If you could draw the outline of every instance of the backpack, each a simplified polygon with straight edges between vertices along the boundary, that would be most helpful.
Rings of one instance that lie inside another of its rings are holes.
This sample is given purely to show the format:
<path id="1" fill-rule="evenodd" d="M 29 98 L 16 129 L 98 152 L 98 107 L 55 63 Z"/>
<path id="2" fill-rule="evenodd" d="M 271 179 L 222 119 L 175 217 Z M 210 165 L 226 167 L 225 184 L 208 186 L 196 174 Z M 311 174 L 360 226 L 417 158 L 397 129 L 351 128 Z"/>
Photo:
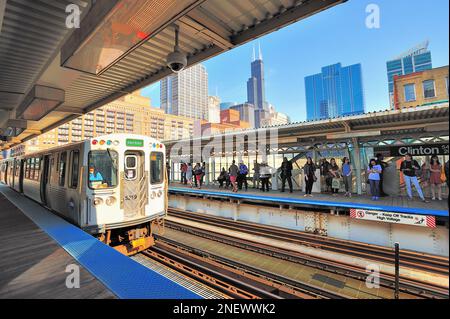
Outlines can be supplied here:
<path id="1" fill-rule="evenodd" d="M 241 174 L 248 174 L 248 169 L 246 165 L 244 164 L 242 165 L 240 165 L 239 169 Z"/>

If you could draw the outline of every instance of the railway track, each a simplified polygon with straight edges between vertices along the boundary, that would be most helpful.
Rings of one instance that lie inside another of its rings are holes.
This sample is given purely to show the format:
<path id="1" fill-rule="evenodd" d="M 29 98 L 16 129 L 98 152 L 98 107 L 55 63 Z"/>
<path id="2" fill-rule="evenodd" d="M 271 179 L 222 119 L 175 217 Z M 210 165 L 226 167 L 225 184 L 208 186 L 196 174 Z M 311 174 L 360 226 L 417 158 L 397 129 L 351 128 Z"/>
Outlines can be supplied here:
<path id="1" fill-rule="evenodd" d="M 325 298 L 329 299 L 344 298 L 344 296 L 325 290 L 297 283 L 289 284 L 288 280 L 266 273 L 258 269 L 253 269 L 225 258 L 210 255 L 178 242 L 159 236 L 155 246 L 140 254 L 161 263 L 189 277 L 208 285 L 232 298 L 243 299 L 282 299 L 287 298 L 318 299 Z"/>
<path id="2" fill-rule="evenodd" d="M 211 225 L 238 231 L 244 231 L 247 233 L 279 240 L 288 241 L 298 244 L 314 248 L 324 249 L 329 251 L 342 253 L 353 256 L 390 264 L 394 264 L 394 252 L 391 248 L 363 243 L 332 238 L 322 236 L 303 232 L 270 226 L 240 221 L 233 221 L 225 218 L 212 216 L 191 212 L 187 212 L 179 209 L 169 208 L 170 215 L 189 220 L 200 222 Z M 412 268 L 424 270 L 444 275 L 449 275 L 449 260 L 447 257 L 431 255 L 412 251 L 400 250 L 400 257 L 402 265 Z"/>
<path id="3" fill-rule="evenodd" d="M 173 222 L 166 221 L 167 227 L 195 235 L 200 237 L 214 240 L 233 246 L 243 248 L 247 250 L 254 251 L 266 255 L 298 263 L 337 274 L 363 281 L 367 278 L 367 273 L 365 269 L 336 262 L 295 252 L 285 250 L 278 248 L 244 240 L 233 237 L 206 231 L 193 227 Z M 422 298 L 448 298 L 448 289 L 428 284 L 407 279 L 401 277 L 400 284 L 400 291 Z M 395 283 L 394 276 L 386 274 L 380 274 L 380 285 L 390 289 L 394 289 Z M 160 236 L 157 238 L 164 238 Z"/>

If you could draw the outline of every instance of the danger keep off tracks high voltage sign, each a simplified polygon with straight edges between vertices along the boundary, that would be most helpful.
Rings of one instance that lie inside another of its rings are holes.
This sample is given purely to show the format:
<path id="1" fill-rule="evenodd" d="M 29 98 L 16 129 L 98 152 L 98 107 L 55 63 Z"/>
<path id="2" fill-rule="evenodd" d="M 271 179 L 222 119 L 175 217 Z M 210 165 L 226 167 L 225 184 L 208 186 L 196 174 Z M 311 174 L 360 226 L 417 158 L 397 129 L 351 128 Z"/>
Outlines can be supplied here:
<path id="1" fill-rule="evenodd" d="M 434 216 L 420 215 L 407 214 L 390 212 L 377 211 L 361 209 L 350 209 L 350 216 L 351 218 L 374 221 L 401 224 L 412 225 L 432 228 L 436 228 L 436 221 Z"/>

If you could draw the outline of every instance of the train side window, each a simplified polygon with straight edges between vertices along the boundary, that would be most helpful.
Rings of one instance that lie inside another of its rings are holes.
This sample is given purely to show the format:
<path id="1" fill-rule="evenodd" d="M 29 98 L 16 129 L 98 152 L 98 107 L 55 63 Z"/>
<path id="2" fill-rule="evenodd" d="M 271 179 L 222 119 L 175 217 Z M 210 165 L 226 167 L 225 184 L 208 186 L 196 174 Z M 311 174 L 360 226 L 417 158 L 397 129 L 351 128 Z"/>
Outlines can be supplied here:
<path id="1" fill-rule="evenodd" d="M 19 177 L 20 169 L 20 160 L 16 160 L 15 163 L 15 176 L 18 177 Z"/>
<path id="2" fill-rule="evenodd" d="M 37 182 L 39 180 L 40 168 L 40 158 L 35 158 L 35 167 L 34 178 Z"/>
<path id="3" fill-rule="evenodd" d="M 32 180 L 34 180 L 35 166 L 35 158 L 31 158 L 30 161 L 30 174 L 29 178 Z"/>
<path id="4" fill-rule="evenodd" d="M 30 172 L 31 162 L 31 158 L 28 158 L 26 161 L 26 170 L 25 177 L 28 179 L 30 179 Z"/>
<path id="5" fill-rule="evenodd" d="M 163 182 L 164 180 L 164 158 L 163 153 L 159 152 L 152 152 L 150 155 L 150 174 L 151 184 L 159 184 Z"/>
<path id="6" fill-rule="evenodd" d="M 71 165 L 71 170 L 70 185 L 68 185 L 72 188 L 76 188 L 78 187 L 79 169 L 79 151 L 77 150 L 75 150 L 71 152 L 71 156 L 72 160 Z"/>
<path id="7" fill-rule="evenodd" d="M 67 158 L 67 154 L 68 153 L 64 152 L 60 154 L 59 159 L 59 186 L 63 186 L 65 185 L 66 167 Z"/>

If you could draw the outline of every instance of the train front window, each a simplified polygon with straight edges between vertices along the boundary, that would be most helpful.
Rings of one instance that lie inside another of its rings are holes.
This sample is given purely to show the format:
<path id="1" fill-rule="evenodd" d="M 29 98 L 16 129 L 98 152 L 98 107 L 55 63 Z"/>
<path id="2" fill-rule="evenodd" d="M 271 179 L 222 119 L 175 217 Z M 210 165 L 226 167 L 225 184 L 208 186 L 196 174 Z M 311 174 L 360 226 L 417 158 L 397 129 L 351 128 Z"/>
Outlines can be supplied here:
<path id="1" fill-rule="evenodd" d="M 89 152 L 88 163 L 88 173 L 89 187 L 92 189 L 98 189 L 113 188 L 117 186 L 118 160 L 118 152 L 111 150 L 97 150 Z"/>
<path id="2" fill-rule="evenodd" d="M 163 153 L 159 152 L 152 152 L 150 155 L 151 159 L 150 164 L 150 168 L 151 184 L 159 184 L 163 182 L 164 178 L 164 160 Z"/>

